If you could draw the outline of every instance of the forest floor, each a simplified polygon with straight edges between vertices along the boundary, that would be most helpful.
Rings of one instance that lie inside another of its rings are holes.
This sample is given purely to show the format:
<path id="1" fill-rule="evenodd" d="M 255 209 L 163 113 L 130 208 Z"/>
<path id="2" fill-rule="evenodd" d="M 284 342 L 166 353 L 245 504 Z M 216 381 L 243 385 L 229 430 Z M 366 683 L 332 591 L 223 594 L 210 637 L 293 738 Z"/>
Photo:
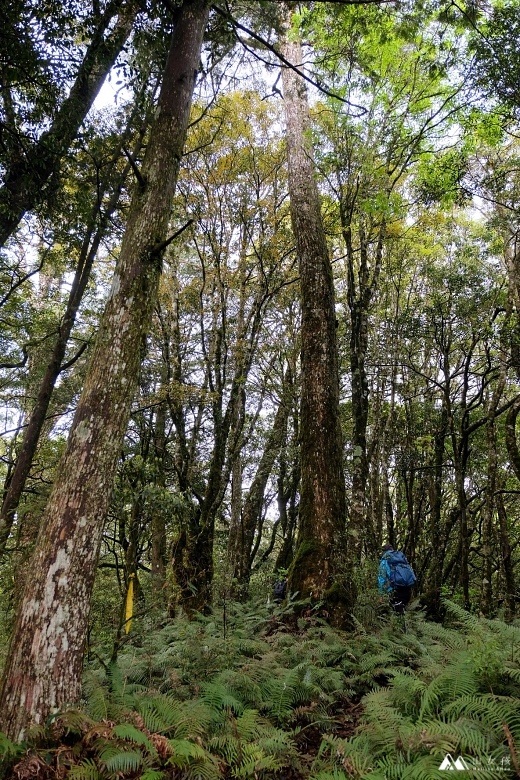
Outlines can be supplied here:
<path id="1" fill-rule="evenodd" d="M 427 621 L 419 611 L 410 613 L 406 634 L 397 620 L 367 610 L 353 632 L 336 632 L 320 619 L 298 620 L 294 631 L 287 628 L 286 618 L 293 606 L 235 605 L 231 611 L 191 621 L 176 619 L 156 628 L 143 622 L 114 663 L 94 661 L 85 671 L 84 699 L 79 710 L 66 711 L 29 735 L 26 743 L 17 747 L 0 737 L 0 749 L 11 762 L 5 780 L 250 780 L 427 780 L 444 777 L 443 762 L 460 760 L 471 769 L 461 774 L 485 780 L 520 777 L 520 626 L 473 616 L 454 604 L 447 603 L 447 619 L 444 625 Z"/>

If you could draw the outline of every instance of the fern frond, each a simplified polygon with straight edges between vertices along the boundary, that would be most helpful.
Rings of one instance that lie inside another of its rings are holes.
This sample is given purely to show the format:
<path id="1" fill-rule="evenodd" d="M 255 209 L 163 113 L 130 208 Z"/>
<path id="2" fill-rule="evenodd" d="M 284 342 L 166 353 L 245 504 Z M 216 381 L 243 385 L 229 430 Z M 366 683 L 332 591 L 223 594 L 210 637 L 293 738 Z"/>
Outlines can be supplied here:
<path id="1" fill-rule="evenodd" d="M 263 755 L 257 750 L 251 756 L 247 756 L 236 770 L 233 771 L 233 777 L 249 779 L 255 777 L 262 777 L 264 772 L 277 772 L 283 767 L 283 763 L 274 757 Z"/>
<path id="2" fill-rule="evenodd" d="M 474 718 L 481 721 L 486 727 L 494 729 L 496 733 L 503 735 L 503 724 L 505 723 L 512 732 L 520 733 L 520 714 L 518 698 L 498 696 L 490 694 L 476 695 L 461 697 L 446 705 L 442 713 L 449 717 L 459 717 Z"/>
<path id="3" fill-rule="evenodd" d="M 438 711 L 446 700 L 467 696 L 477 693 L 479 685 L 471 659 L 467 653 L 460 653 L 452 664 L 445 668 L 443 672 L 435 677 L 422 693 L 421 701 L 420 716 Z"/>
<path id="4" fill-rule="evenodd" d="M 244 704 L 230 691 L 228 687 L 217 682 L 206 684 L 203 688 L 201 696 L 205 704 L 215 710 L 229 708 L 239 716 L 244 710 Z"/>
<path id="5" fill-rule="evenodd" d="M 250 741 L 257 739 L 263 732 L 268 724 L 269 722 L 259 716 L 258 711 L 251 709 L 249 709 L 244 711 L 242 715 L 236 719 L 236 728 L 238 736 L 243 740 Z"/>
<path id="6" fill-rule="evenodd" d="M 506 664 L 503 669 L 504 674 L 506 675 L 515 682 L 520 684 L 520 668 L 516 667 L 512 667 Z"/>
<path id="7" fill-rule="evenodd" d="M 70 709 L 58 713 L 51 718 L 49 722 L 53 726 L 58 726 L 66 731 L 67 734 L 81 735 L 94 725 L 94 721 L 85 714 L 85 713 L 75 709 Z"/>
<path id="8" fill-rule="evenodd" d="M 132 724 L 128 723 L 124 723 L 114 726 L 112 732 L 113 736 L 143 746 L 152 756 L 156 757 L 157 753 L 155 747 L 146 734 L 141 731 Z"/>
<path id="9" fill-rule="evenodd" d="M 17 755 L 23 751 L 23 747 L 13 742 L 2 732 L 0 732 L 0 762 L 6 759 L 13 757 Z"/>
<path id="10" fill-rule="evenodd" d="M 217 755 L 221 756 L 230 767 L 237 763 L 241 748 L 239 740 L 232 734 L 225 733 L 220 735 L 215 735 L 211 740 L 209 744 L 211 750 L 217 753 Z"/>
<path id="11" fill-rule="evenodd" d="M 109 705 L 107 688 L 92 671 L 86 673 L 83 686 L 86 703 L 86 707 L 87 711 L 94 720 L 99 722 L 108 718 Z"/>
<path id="12" fill-rule="evenodd" d="M 125 750 L 118 746 L 110 745 L 104 749 L 100 755 L 100 760 L 105 767 L 108 773 L 113 774 L 135 772 L 143 766 L 144 760 L 143 755 L 140 751 L 134 750 Z"/>
<path id="13" fill-rule="evenodd" d="M 136 709 L 141 716 L 147 729 L 153 732 L 165 734 L 170 734 L 176 738 L 182 738 L 189 734 L 198 735 L 204 732 L 212 720 L 213 715 L 209 708 L 201 701 L 180 702 L 166 695 L 158 695 L 138 698 L 136 702 Z"/>
<path id="14" fill-rule="evenodd" d="M 262 689 L 259 683 L 264 677 L 263 671 L 258 675 L 258 679 L 255 679 L 254 671 L 256 667 L 247 665 L 244 669 L 226 669 L 214 678 L 214 683 L 225 686 L 245 703 L 257 707 L 261 706 L 263 699 Z"/>
<path id="15" fill-rule="evenodd" d="M 174 754 L 168 758 L 168 764 L 183 770 L 183 777 L 189 778 L 189 780 L 219 780 L 221 773 L 217 759 L 209 752 L 199 745 L 190 742 L 186 740 L 168 740 Z"/>
<path id="16" fill-rule="evenodd" d="M 68 770 L 68 777 L 71 780 L 100 780 L 101 776 L 97 765 L 95 761 L 86 757 L 81 763 L 73 766 Z"/>
<path id="17" fill-rule="evenodd" d="M 191 759 L 205 759 L 207 754 L 203 747 L 197 744 L 184 739 L 170 739 L 169 744 L 173 751 L 173 755 L 169 759 L 169 763 L 170 763 L 176 766 L 184 766 L 188 764 Z"/>
<path id="18" fill-rule="evenodd" d="M 147 769 L 140 775 L 140 780 L 164 780 L 166 774 L 162 771 L 153 769 Z"/>

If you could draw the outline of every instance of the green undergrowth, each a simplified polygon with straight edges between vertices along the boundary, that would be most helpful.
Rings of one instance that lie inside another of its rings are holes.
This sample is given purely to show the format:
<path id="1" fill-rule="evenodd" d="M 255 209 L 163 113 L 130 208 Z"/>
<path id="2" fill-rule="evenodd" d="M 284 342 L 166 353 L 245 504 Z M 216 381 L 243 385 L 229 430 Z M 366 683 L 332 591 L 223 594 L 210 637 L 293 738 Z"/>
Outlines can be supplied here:
<path id="1" fill-rule="evenodd" d="M 60 713 L 43 727 L 33 731 L 23 747 L 0 739 L 0 750 L 12 757 L 8 778 L 70 778 L 74 780 L 138 779 L 220 780 L 226 778 L 304 780 L 343 780 L 354 777 L 375 780 L 427 780 L 445 777 L 440 767 L 447 755 L 464 760 L 471 770 L 459 772 L 459 777 L 514 778 L 520 743 L 520 628 L 471 616 L 455 604 L 447 603 L 448 619 L 444 626 L 426 621 L 420 613 L 409 613 L 406 633 L 397 618 L 384 618 L 369 625 L 358 622 L 351 634 L 336 632 L 311 613 L 298 621 L 286 621 L 292 606 L 270 609 L 264 605 L 228 605 L 225 623 L 221 614 L 190 621 L 177 618 L 158 629 L 136 634 L 120 654 L 116 664 L 93 663 L 86 671 L 82 709 Z"/>

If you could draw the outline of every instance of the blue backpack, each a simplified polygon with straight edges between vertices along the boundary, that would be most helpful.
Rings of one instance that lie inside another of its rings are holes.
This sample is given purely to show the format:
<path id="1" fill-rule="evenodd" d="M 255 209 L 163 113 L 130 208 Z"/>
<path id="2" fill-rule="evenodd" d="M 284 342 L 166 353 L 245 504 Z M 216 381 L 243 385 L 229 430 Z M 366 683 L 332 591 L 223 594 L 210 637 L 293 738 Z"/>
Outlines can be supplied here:
<path id="1" fill-rule="evenodd" d="M 403 552 L 397 551 L 391 551 L 385 554 L 385 558 L 388 562 L 390 570 L 390 580 L 392 587 L 412 587 L 416 581 L 416 577 Z"/>

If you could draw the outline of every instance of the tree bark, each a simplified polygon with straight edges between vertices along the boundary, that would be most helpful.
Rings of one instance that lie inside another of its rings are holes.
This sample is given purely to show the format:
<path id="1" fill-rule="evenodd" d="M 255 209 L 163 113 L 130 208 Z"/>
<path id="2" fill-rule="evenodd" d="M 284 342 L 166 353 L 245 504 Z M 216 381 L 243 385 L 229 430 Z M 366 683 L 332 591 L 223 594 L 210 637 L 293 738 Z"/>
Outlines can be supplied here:
<path id="1" fill-rule="evenodd" d="M 289 405 L 286 391 L 279 404 L 275 417 L 272 428 L 253 480 L 242 507 L 236 524 L 232 529 L 229 540 L 229 547 L 233 570 L 233 576 L 237 583 L 236 594 L 240 599 L 247 597 L 253 559 L 255 532 L 258 528 L 259 521 L 261 517 L 266 487 L 276 459 L 281 449 L 286 432 L 287 421 L 289 414 Z M 285 382 L 290 381 L 285 376 Z"/>
<path id="2" fill-rule="evenodd" d="M 515 566 L 513 558 L 513 552 L 510 539 L 509 523 L 501 492 L 497 492 L 496 497 L 497 512 L 499 521 L 499 532 L 501 559 L 506 587 L 506 594 L 505 598 L 506 606 L 506 620 L 513 620 L 517 611 L 516 602 L 516 597 L 517 590 L 515 572 Z"/>
<path id="3" fill-rule="evenodd" d="M 520 480 L 520 453 L 516 437 L 516 421 L 520 412 L 520 399 L 518 399 L 511 407 L 507 415 L 506 422 L 506 429 L 505 436 L 507 451 L 515 474 L 518 480 Z"/>
<path id="4" fill-rule="evenodd" d="M 188 615 L 198 612 L 208 612 L 211 608 L 213 571 L 213 547 L 215 522 L 229 482 L 233 465 L 240 449 L 245 417 L 245 399 L 244 388 L 258 344 L 265 305 L 273 294 L 268 288 L 268 279 L 260 272 L 250 309 L 237 316 L 238 327 L 233 358 L 234 369 L 232 378 L 227 389 L 226 368 L 231 356 L 226 338 L 227 318 L 225 307 L 218 312 L 216 308 L 212 311 L 211 343 L 205 354 L 207 383 L 212 396 L 211 409 L 214 440 L 203 495 L 185 480 L 184 489 L 191 504 L 190 490 L 195 494 L 198 506 L 194 507 L 175 545 L 174 574 L 180 593 L 179 601 Z M 215 283 L 220 295 L 223 283 L 221 278 L 217 251 L 215 266 L 217 270 Z M 245 274 L 242 279 L 241 307 L 245 307 L 247 278 Z M 179 421 L 180 440 L 185 435 L 181 410 L 173 419 Z"/>
<path id="5" fill-rule="evenodd" d="M 279 526 L 282 532 L 282 543 L 275 562 L 274 569 L 275 573 L 281 569 L 288 570 L 294 556 L 294 540 L 296 532 L 298 513 L 298 500 L 301 472 L 297 442 L 299 441 L 299 427 L 298 410 L 295 410 L 292 423 L 292 432 L 287 446 L 280 459 L 280 466 L 277 484 L 277 499 Z M 290 473 L 287 475 L 287 451 L 291 449 L 291 444 L 295 454 L 291 461 Z"/>
<path id="6" fill-rule="evenodd" d="M 344 624 L 353 602 L 353 586 L 343 589 L 339 586 L 340 562 L 345 566 L 344 551 L 346 508 L 345 485 L 343 471 L 343 452 L 339 413 L 339 383 L 335 320 L 334 286 L 330 261 L 321 215 L 320 197 L 315 179 L 312 150 L 309 140 L 310 119 L 305 82 L 293 69 L 282 67 L 282 78 L 285 104 L 289 186 L 293 232 L 295 236 L 300 275 L 302 319 L 301 469 L 300 527 L 297 552 L 289 575 L 289 589 L 304 598 L 324 599 L 327 610 L 336 624 Z M 284 35 L 281 42 L 281 51 L 286 60 L 300 67 L 302 60 L 301 44 L 287 35 L 291 19 L 290 6 L 285 4 Z"/>
<path id="7" fill-rule="evenodd" d="M 442 578 L 447 540 L 443 532 L 442 515 L 443 473 L 445 454 L 445 442 L 448 435 L 448 411 L 446 403 L 446 398 L 443 394 L 442 407 L 438 416 L 439 422 L 434 434 L 434 458 L 432 471 L 429 482 L 429 498 L 431 510 L 430 533 L 432 554 L 428 574 L 427 606 L 430 614 L 439 619 L 441 615 L 441 587 L 443 583 Z"/>
<path id="8" fill-rule="evenodd" d="M 369 463 L 367 451 L 367 436 L 369 405 L 369 387 L 366 368 L 366 360 L 368 349 L 370 305 L 378 284 L 382 264 L 385 229 L 384 223 L 379 227 L 372 274 L 370 274 L 368 237 L 363 226 L 358 229 L 359 253 L 354 250 L 352 231 L 352 213 L 357 193 L 350 196 L 354 199 L 351 204 L 341 203 L 340 212 L 347 259 L 347 299 L 350 315 L 350 360 L 352 391 L 352 488 L 350 508 L 350 524 L 349 535 L 352 541 L 356 559 L 360 562 L 366 535 L 367 515 L 366 496 L 369 471 Z M 357 280 L 355 270 L 358 265 Z"/>
<path id="9" fill-rule="evenodd" d="M 140 344 L 148 327 L 160 277 L 161 259 L 190 111 L 193 90 L 208 13 L 208 4 L 202 0 L 186 0 L 181 8 L 173 36 L 156 113 L 142 169 L 143 184 L 134 193 L 110 296 L 104 312 L 90 367 L 55 484 L 45 512 L 34 555 L 31 580 L 27 582 L 16 623 L 4 673 L 0 703 L 0 728 L 13 740 L 20 740 L 31 722 L 42 723 L 48 715 L 79 699 L 81 687 L 81 671 L 92 588 L 105 516 L 138 375 Z"/>

